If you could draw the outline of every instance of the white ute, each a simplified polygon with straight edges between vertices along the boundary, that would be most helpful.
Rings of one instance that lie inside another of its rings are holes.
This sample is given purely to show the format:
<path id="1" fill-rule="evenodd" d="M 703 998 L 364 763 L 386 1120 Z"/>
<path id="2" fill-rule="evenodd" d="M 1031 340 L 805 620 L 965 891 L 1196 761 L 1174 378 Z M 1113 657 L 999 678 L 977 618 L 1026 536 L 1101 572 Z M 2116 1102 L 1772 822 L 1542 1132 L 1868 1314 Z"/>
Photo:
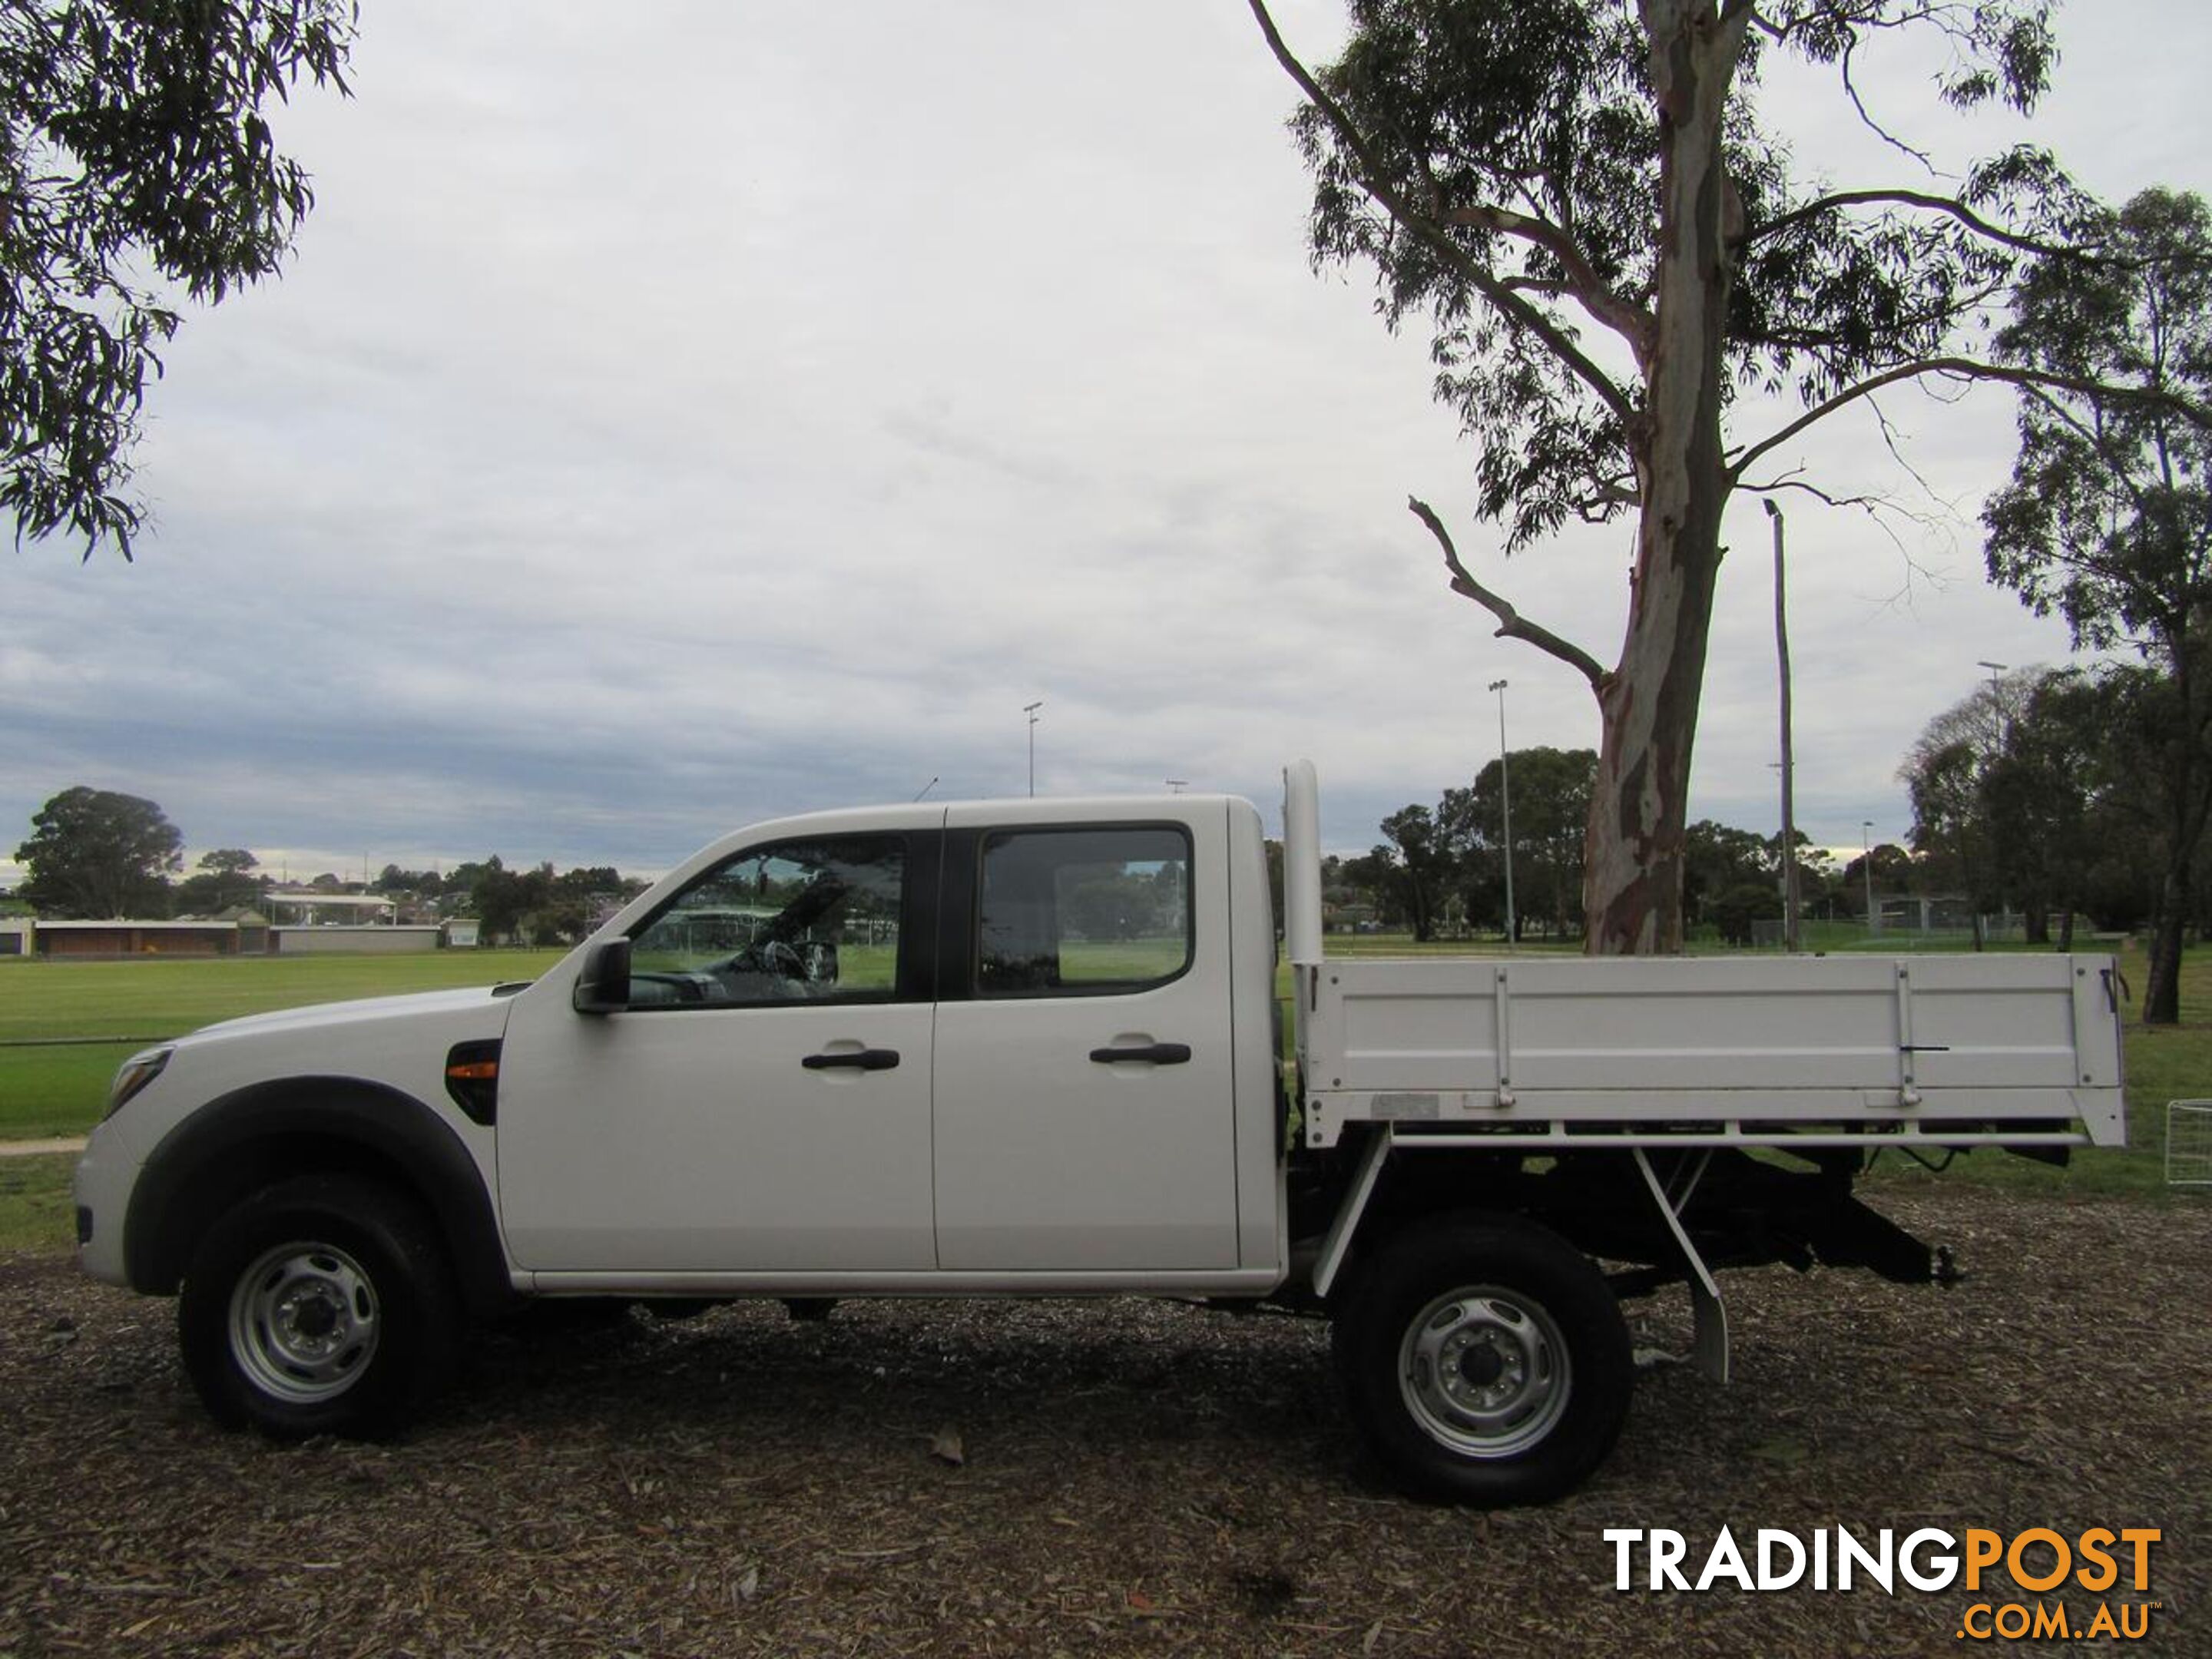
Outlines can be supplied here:
<path id="1" fill-rule="evenodd" d="M 1277 937 L 1260 813 L 1223 796 L 915 805 L 786 818 L 738 833 L 696 854 L 531 985 L 333 1006 L 217 1024 L 132 1058 L 76 1177 L 81 1258 L 97 1278 L 179 1299 L 185 1364 L 215 1417 L 283 1437 L 393 1431 L 441 1381 L 465 1326 L 545 1297 L 782 1298 L 811 1313 L 848 1296 L 1148 1293 L 1218 1297 L 1326 1314 L 1351 1414 L 1366 1445 L 1410 1493 L 1487 1505 L 1554 1498 L 1587 1477 L 1621 1430 L 1633 1375 L 1620 1298 L 1686 1283 L 1703 1368 L 1726 1376 L 1727 1328 L 1715 1268 L 1765 1263 L 1860 1265 L 1905 1283 L 1947 1277 L 1949 1262 L 1856 1201 L 1850 1183 L 1875 1152 L 2000 1146 L 2061 1160 L 2069 1146 L 2123 1144 L 2118 1001 L 2110 958 L 2078 956 L 1608 960 L 1535 957 L 1332 961 L 1322 954 L 1316 786 L 1304 763 L 1286 773 L 1285 935 L 1292 967 L 1295 1082 L 1279 1064 Z"/>

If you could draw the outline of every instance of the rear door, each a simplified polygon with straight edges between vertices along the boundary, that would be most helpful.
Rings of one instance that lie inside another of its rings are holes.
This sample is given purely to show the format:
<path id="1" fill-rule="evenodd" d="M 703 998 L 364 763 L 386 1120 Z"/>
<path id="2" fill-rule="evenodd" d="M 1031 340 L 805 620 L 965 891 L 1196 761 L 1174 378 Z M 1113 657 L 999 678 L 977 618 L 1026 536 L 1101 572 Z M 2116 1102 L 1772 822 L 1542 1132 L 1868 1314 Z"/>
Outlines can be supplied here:
<path id="1" fill-rule="evenodd" d="M 1200 802 L 1186 816 L 1114 820 L 1072 803 L 1056 822 L 994 824 L 988 805 L 953 809 L 948 819 L 940 931 L 933 1152 L 938 1264 L 947 1271 L 1200 1270 L 1237 1266 L 1236 1152 L 1231 1023 L 1226 810 Z"/>

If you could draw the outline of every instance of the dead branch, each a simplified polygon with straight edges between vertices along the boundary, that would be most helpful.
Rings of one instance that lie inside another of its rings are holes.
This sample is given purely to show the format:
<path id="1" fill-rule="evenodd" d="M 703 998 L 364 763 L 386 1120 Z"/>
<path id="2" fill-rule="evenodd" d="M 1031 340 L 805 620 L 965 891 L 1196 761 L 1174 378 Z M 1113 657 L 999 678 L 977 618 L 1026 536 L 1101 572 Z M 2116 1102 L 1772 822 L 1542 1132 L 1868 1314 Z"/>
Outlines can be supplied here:
<path id="1" fill-rule="evenodd" d="M 1408 496 L 1408 507 L 1427 527 L 1439 544 L 1451 577 L 1451 590 L 1480 604 L 1498 619 L 1498 637 L 1518 638 L 1582 672 L 1595 691 L 1601 691 L 1608 675 L 1600 664 L 1586 652 L 1545 628 L 1524 619 L 1512 604 L 1477 581 L 1463 565 L 1449 533 L 1434 510 L 1419 498 Z"/>

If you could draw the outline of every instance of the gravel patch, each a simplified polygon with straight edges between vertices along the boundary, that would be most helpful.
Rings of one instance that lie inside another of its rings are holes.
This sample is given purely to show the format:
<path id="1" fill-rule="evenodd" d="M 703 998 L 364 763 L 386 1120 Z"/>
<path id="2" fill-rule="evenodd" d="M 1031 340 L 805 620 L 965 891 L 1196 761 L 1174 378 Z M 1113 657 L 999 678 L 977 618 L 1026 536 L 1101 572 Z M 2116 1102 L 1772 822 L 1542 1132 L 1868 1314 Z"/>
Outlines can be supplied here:
<path id="1" fill-rule="evenodd" d="M 1403 1503 L 1363 1468 L 1336 1407 L 1322 1325 L 1160 1303 L 847 1303 L 825 1323 L 791 1322 L 776 1304 L 720 1309 L 691 1321 L 483 1336 L 461 1386 L 404 1443 L 283 1447 L 216 1431 L 200 1413 L 174 1358 L 171 1305 L 89 1284 L 64 1261 L 18 1257 L 0 1267 L 0 1655 L 77 1652 L 244 1656 L 890 1654 L 1889 1655 L 1960 1651 L 1959 1621 L 1975 1600 L 2063 1602 L 2084 1623 L 2100 1597 L 2071 1586 L 2051 1594 L 1617 1592 L 1606 1527 L 1676 1528 L 1690 1536 L 1693 1574 L 1719 1527 L 1814 1528 L 2161 1527 L 2151 1590 L 2149 1652 L 2212 1655 L 2212 1206 L 2039 1203 L 1960 1187 L 1879 1200 L 1925 1237 L 1954 1244 L 1971 1278 L 1950 1291 L 1777 1268 L 1728 1278 L 1738 1375 L 1726 1389 L 1663 1361 L 1644 1371 L 1624 1441 L 1587 1489 L 1547 1509 L 1484 1514 Z M 1638 1347 L 1687 1352 L 1687 1311 L 1679 1291 L 1632 1308 Z"/>

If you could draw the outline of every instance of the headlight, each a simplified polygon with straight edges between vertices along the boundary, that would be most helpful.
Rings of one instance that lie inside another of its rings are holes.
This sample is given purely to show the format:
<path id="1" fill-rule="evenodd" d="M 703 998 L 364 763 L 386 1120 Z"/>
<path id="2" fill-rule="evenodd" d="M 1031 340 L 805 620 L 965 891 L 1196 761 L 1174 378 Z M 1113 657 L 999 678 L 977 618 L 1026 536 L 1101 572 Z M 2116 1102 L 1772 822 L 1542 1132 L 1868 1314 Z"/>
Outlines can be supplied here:
<path id="1" fill-rule="evenodd" d="M 160 1075 L 169 1061 L 173 1049 L 165 1047 L 140 1053 L 127 1060 L 119 1069 L 111 1086 L 106 1116 L 112 1116 Z"/>

